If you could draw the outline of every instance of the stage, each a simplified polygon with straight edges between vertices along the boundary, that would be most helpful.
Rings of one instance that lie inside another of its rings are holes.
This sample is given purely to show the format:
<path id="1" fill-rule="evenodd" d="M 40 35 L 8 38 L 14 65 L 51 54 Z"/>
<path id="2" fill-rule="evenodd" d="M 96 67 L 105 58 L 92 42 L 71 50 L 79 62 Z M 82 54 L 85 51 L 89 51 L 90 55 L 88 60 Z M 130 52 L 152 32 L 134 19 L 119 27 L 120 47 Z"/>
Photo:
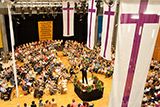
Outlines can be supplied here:
<path id="1" fill-rule="evenodd" d="M 82 101 L 90 101 L 97 100 L 103 97 L 103 92 L 104 88 L 102 88 L 102 91 L 101 91 L 97 89 L 93 90 L 90 92 L 85 91 L 85 92 L 80 89 L 75 85 L 74 86 L 74 90 L 75 92 Z"/>
<path id="2" fill-rule="evenodd" d="M 77 79 L 79 78 L 75 78 L 73 84 L 74 82 L 74 90 L 78 97 L 83 101 L 90 101 L 97 100 L 103 97 L 104 84 L 97 76 L 93 75 L 92 74 L 91 78 L 88 79 L 88 84 L 84 83 L 82 83 L 82 80 Z M 96 84 L 93 84 L 93 81 L 96 81 Z"/>

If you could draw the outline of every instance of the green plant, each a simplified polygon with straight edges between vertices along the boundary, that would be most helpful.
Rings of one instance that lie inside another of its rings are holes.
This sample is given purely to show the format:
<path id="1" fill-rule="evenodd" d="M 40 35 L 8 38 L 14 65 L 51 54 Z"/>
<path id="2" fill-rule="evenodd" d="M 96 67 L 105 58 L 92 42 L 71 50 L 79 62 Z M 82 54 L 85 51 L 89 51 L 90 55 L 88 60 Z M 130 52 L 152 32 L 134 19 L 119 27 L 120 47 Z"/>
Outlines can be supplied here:
<path id="1" fill-rule="evenodd" d="M 88 93 L 95 89 L 97 89 L 101 91 L 102 91 L 103 86 L 104 84 L 97 76 L 93 75 L 92 74 L 92 78 L 96 79 L 97 83 L 98 84 L 87 85 L 89 86 L 84 86 L 84 84 L 80 82 L 81 81 L 77 78 L 75 78 L 73 82 L 75 86 L 76 85 L 79 89 L 83 90 L 86 90 Z"/>

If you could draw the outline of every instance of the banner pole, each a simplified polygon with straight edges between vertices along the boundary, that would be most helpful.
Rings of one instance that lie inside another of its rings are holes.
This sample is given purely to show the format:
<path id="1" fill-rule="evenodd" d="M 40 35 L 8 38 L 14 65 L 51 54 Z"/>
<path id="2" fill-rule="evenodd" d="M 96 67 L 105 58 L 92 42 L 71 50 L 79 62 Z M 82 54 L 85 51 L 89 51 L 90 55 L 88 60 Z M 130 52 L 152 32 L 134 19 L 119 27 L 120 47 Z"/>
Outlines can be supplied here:
<path id="1" fill-rule="evenodd" d="M 15 82 L 17 94 L 17 98 L 19 94 L 18 95 L 18 90 L 17 77 L 16 68 L 15 63 L 15 59 L 14 46 L 15 45 L 14 36 L 13 28 L 12 17 L 10 8 L 10 4 L 7 4 L 8 10 L 9 21 L 10 31 L 11 42 L 12 52 L 13 68 L 13 70 Z"/>

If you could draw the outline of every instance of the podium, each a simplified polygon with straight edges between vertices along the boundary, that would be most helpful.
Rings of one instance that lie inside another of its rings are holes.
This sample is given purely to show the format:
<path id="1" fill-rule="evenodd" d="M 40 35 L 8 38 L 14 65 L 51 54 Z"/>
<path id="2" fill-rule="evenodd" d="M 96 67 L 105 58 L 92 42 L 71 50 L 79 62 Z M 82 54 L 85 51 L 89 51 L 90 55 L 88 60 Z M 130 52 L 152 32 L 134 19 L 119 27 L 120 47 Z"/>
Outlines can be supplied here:
<path id="1" fill-rule="evenodd" d="M 98 89 L 93 90 L 90 92 L 84 91 L 86 92 L 83 91 L 75 85 L 74 86 L 74 90 L 75 92 L 82 101 L 90 101 L 97 100 L 103 97 L 103 92 L 104 88 L 103 86 L 102 90 L 98 90 Z"/>

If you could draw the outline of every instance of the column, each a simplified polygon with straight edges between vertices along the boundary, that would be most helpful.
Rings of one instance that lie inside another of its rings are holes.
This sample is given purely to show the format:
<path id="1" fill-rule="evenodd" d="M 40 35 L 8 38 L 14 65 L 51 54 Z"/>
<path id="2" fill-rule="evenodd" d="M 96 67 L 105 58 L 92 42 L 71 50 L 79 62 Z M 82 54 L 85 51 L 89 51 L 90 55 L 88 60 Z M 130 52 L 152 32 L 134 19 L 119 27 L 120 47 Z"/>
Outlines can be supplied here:
<path id="1" fill-rule="evenodd" d="M 6 31 L 5 18 L 3 14 L 0 14 L 0 18 L 1 26 L 2 40 L 3 44 L 3 50 L 4 52 L 8 51 L 8 44 Z"/>

